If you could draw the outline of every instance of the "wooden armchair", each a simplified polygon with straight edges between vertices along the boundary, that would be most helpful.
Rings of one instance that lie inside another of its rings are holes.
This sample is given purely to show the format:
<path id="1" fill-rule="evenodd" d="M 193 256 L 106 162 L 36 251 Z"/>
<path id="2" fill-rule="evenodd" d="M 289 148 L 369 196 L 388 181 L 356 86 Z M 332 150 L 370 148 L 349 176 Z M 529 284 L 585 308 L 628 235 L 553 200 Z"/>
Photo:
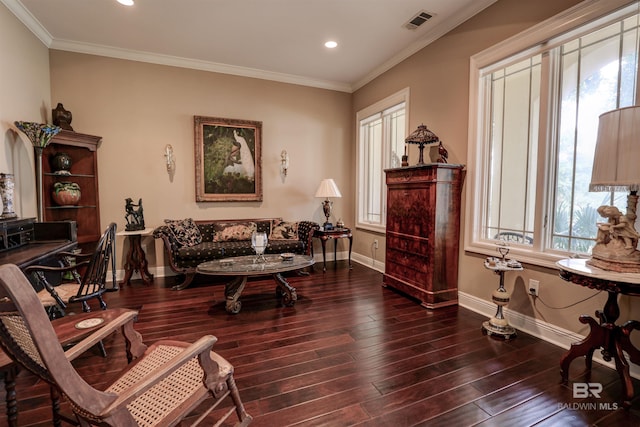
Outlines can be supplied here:
<path id="1" fill-rule="evenodd" d="M 74 344 L 81 344 L 78 348 L 67 353 L 67 359 L 73 360 L 94 344 L 98 343 L 105 337 L 120 329 L 126 341 L 126 354 L 129 362 L 143 354 L 147 347 L 143 344 L 140 334 L 134 330 L 133 325 L 137 318 L 138 311 L 122 308 L 101 311 L 97 313 L 84 313 L 53 320 L 52 325 L 57 336 L 59 343 L 65 348 Z M 0 375 L 4 380 L 6 396 L 6 408 L 8 427 L 18 427 L 18 409 L 17 404 L 16 377 L 19 367 L 5 352 L 0 349 Z M 59 402 L 59 395 L 56 390 L 51 389 L 53 426 L 60 426 L 63 419 L 69 421 L 58 412 Z"/>
<path id="2" fill-rule="evenodd" d="M 52 317 L 64 316 L 68 303 L 81 302 L 84 313 L 92 311 L 87 301 L 96 298 L 101 308 L 106 309 L 107 305 L 102 296 L 106 289 L 107 272 L 110 259 L 114 260 L 116 224 L 111 222 L 101 237 L 93 253 L 83 254 L 78 254 L 63 252 L 59 254 L 63 267 L 36 265 L 25 268 L 25 273 L 34 275 L 43 288 L 38 294 L 38 298 L 47 309 Z M 51 285 L 46 277 L 46 273 L 57 273 L 61 275 L 67 272 L 71 273 L 74 279 L 71 283 L 64 282 L 56 286 Z M 81 268 L 85 270 L 81 276 L 77 271 Z M 75 263 L 69 262 L 70 258 L 75 258 Z"/>
<path id="3" fill-rule="evenodd" d="M 84 351 L 82 342 L 64 353 L 44 309 L 31 285 L 19 268 L 14 265 L 0 266 L 0 303 L 0 343 L 14 360 L 57 388 L 67 397 L 81 426 L 100 425 L 123 427 L 131 426 L 174 425 L 184 418 L 208 397 L 213 397 L 215 403 L 196 420 L 195 425 L 206 417 L 223 399 L 230 396 L 234 407 L 223 414 L 223 420 L 235 412 L 239 419 L 238 425 L 247 426 L 252 418 L 246 413 L 233 378 L 233 367 L 222 357 L 210 350 L 217 339 L 212 336 L 205 336 L 193 344 L 174 341 L 158 341 L 147 349 L 142 356 L 129 365 L 117 379 L 103 391 L 96 389 L 82 379 L 69 361 L 69 352 Z"/>

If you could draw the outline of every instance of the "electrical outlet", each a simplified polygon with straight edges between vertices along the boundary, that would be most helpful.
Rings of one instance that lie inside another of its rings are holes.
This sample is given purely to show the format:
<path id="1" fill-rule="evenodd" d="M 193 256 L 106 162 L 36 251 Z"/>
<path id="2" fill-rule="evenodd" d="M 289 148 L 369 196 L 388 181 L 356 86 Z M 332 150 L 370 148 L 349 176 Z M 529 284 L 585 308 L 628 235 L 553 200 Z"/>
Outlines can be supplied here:
<path id="1" fill-rule="evenodd" d="M 528 290 L 529 288 L 529 294 L 533 296 L 539 296 L 539 284 L 540 284 L 538 280 L 529 279 L 529 285 Z"/>
<path id="2" fill-rule="evenodd" d="M 373 244 L 375 249 L 378 249 L 379 247 L 378 239 L 374 239 Z"/>

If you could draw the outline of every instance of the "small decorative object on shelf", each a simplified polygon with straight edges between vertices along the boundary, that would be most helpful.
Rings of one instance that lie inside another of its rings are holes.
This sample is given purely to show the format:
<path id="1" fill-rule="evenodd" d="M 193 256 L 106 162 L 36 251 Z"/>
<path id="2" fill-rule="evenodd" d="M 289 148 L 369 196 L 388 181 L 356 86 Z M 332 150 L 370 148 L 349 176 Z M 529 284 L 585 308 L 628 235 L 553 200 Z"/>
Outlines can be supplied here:
<path id="1" fill-rule="evenodd" d="M 494 257 L 487 257 L 484 263 L 485 268 L 493 271 L 500 276 L 499 288 L 492 293 L 492 300 L 497 306 L 496 314 L 490 320 L 483 322 L 482 328 L 482 332 L 490 336 L 494 336 L 509 340 L 516 337 L 517 333 L 515 329 L 509 325 L 503 313 L 503 307 L 509 303 L 510 299 L 510 293 L 504 288 L 504 273 L 507 271 L 519 271 L 523 269 L 520 263 L 513 259 L 506 259 L 506 256 L 509 252 L 509 248 L 505 246 L 499 246 L 497 249 L 501 256 L 500 258 Z"/>
<path id="2" fill-rule="evenodd" d="M 439 155 L 440 156 L 437 161 L 439 163 L 447 163 L 448 157 L 448 152 L 444 147 L 441 140 L 440 140 L 438 149 Z"/>
<path id="3" fill-rule="evenodd" d="M 0 173 L 0 195 L 1 197 L 3 210 L 0 216 L 0 220 L 10 219 L 18 217 L 13 208 L 14 199 L 13 201 L 15 183 L 13 174 Z"/>
<path id="4" fill-rule="evenodd" d="M 72 113 L 64 108 L 62 103 L 58 103 L 56 108 L 52 110 L 52 118 L 53 124 L 58 126 L 66 130 L 73 131 L 73 128 L 71 126 L 72 117 Z"/>
<path id="5" fill-rule="evenodd" d="M 55 182 L 54 185 L 54 189 L 52 193 L 52 198 L 58 205 L 63 206 L 74 206 L 78 204 L 80 200 L 81 196 L 81 192 L 80 187 L 77 183 L 71 182 Z"/>
<path id="6" fill-rule="evenodd" d="M 125 206 L 126 213 L 125 218 L 127 222 L 125 229 L 127 231 L 145 230 L 145 225 L 143 213 L 142 199 L 140 197 L 138 204 L 134 204 L 132 198 L 128 198 L 124 200 L 126 201 Z"/>
<path id="7" fill-rule="evenodd" d="M 70 156 L 66 153 L 62 152 L 57 152 L 51 159 L 51 165 L 53 169 L 53 173 L 59 175 L 70 175 L 71 173 L 72 160 Z"/>
<path id="8" fill-rule="evenodd" d="M 27 135 L 34 148 L 36 155 L 36 181 L 37 199 L 38 221 L 44 221 L 44 209 L 42 179 L 42 152 L 49 144 L 52 138 L 61 131 L 60 127 L 53 125 L 22 121 L 15 121 L 14 124 L 18 129 Z"/>
<path id="9" fill-rule="evenodd" d="M 341 218 L 336 222 L 336 228 L 338 229 L 342 229 L 346 226 Z"/>

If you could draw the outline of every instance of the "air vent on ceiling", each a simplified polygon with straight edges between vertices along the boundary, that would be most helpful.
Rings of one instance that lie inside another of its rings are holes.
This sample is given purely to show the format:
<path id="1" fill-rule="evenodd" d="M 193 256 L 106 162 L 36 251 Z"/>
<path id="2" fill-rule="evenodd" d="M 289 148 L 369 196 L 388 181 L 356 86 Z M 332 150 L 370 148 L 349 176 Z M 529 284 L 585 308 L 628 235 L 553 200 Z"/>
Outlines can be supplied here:
<path id="1" fill-rule="evenodd" d="M 404 26 L 406 28 L 410 30 L 414 30 L 420 26 L 433 17 L 433 15 L 423 10 L 413 16 Z"/>

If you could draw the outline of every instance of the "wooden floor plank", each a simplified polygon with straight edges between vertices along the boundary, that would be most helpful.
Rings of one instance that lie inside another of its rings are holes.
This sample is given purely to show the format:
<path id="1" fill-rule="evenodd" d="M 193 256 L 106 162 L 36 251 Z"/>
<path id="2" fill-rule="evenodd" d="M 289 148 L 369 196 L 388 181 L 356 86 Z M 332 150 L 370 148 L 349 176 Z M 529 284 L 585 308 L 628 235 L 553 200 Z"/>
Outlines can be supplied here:
<path id="1" fill-rule="evenodd" d="M 595 381 L 603 384 L 602 402 L 613 402 L 621 398 L 620 379 L 614 370 L 595 364 L 589 380 L 586 375 L 583 360 L 577 358 L 570 367 L 569 385 L 560 384 L 559 361 L 565 350 L 521 332 L 513 340 L 506 342 L 482 335 L 480 327 L 485 317 L 457 306 L 427 311 L 415 301 L 393 290 L 382 287 L 382 274 L 355 263 L 352 271 L 342 261 L 329 264 L 326 274 L 317 269 L 307 277 L 290 274 L 286 277 L 297 290 L 299 298 L 295 306 L 286 308 L 275 296 L 275 282 L 267 277 L 249 280 L 242 297 L 242 311 L 234 316 L 225 311 L 224 278 L 198 277 L 192 286 L 182 291 L 170 290 L 175 280 L 158 278 L 150 287 L 138 280 L 116 292 L 106 294 L 109 306 L 139 309 L 139 319 L 135 326 L 147 343 L 167 338 L 192 341 L 208 333 L 219 338 L 213 349 L 234 364 L 236 381 L 247 409 L 254 418 L 253 426 L 448 426 L 570 426 L 593 425 L 604 427 L 640 425 L 640 405 L 636 398 L 630 410 L 609 410 L 605 407 L 583 410 L 573 409 L 572 382 Z M 86 353 L 73 363 L 85 380 L 98 388 L 104 388 L 126 363 L 123 337 L 117 334 L 104 340 L 108 355 L 104 359 L 95 349 Z M 23 370 L 17 377 L 19 425 L 35 427 L 52 425 L 48 386 Z M 216 409 L 203 425 L 208 425 L 220 410 Z M 5 414 L 0 413 L 0 426 L 6 425 Z M 68 402 L 63 402 L 63 410 L 69 411 Z M 0 399 L 5 400 L 4 390 L 0 390 Z"/>

